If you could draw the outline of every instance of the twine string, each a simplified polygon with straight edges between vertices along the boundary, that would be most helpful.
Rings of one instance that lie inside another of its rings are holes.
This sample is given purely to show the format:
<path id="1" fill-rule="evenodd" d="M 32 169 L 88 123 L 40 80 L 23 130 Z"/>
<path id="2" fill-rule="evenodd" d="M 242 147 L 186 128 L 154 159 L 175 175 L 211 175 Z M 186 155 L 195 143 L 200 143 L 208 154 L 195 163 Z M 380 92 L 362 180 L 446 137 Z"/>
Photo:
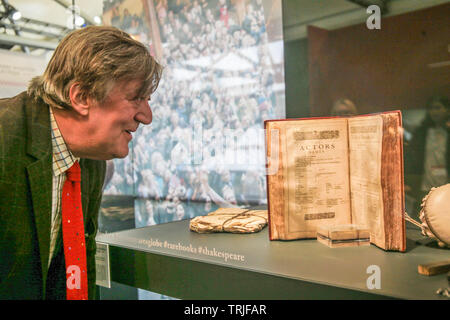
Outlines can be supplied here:
<path id="1" fill-rule="evenodd" d="M 414 219 L 410 217 L 406 211 L 404 212 L 405 216 L 405 220 L 411 223 L 420 228 L 422 228 L 422 225 Z"/>
<path id="2" fill-rule="evenodd" d="M 252 216 L 264 219 L 265 223 L 268 223 L 267 219 L 256 214 L 250 214 L 247 212 L 251 211 L 255 211 L 251 209 L 248 209 L 231 217 L 227 219 L 223 222 L 221 227 L 221 231 L 224 231 L 225 225 L 228 222 L 236 218 L 241 216 L 244 217 L 250 217 Z M 214 215 L 221 216 L 228 215 L 230 214 L 224 213 L 213 213 L 209 215 L 211 216 Z M 243 227 L 246 227 L 251 221 L 243 225 Z"/>

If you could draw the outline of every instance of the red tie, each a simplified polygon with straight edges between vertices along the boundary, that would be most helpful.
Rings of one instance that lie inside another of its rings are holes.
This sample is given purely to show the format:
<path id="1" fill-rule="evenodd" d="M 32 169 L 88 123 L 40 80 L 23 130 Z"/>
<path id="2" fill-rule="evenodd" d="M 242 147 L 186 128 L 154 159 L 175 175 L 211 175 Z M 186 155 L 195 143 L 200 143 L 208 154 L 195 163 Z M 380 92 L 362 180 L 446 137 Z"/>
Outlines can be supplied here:
<path id="1" fill-rule="evenodd" d="M 81 202 L 81 169 L 77 160 L 72 167 L 67 172 L 67 178 L 64 184 L 62 194 L 62 219 L 63 239 L 67 280 L 66 287 L 67 300 L 88 300 L 87 271 L 86 254 L 83 216 Z"/>

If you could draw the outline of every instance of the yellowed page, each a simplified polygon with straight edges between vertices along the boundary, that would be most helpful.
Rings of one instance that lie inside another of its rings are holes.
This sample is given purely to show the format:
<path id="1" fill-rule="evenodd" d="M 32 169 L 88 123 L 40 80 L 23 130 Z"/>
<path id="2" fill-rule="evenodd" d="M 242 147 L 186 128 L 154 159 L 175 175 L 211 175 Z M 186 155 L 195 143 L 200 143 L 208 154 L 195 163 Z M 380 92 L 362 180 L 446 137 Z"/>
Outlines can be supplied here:
<path id="1" fill-rule="evenodd" d="M 383 198 L 381 180 L 382 128 L 383 130 L 383 123 L 381 115 L 359 117 L 349 119 L 349 146 L 351 197 L 352 213 L 353 223 L 370 228 L 372 242 L 376 239 L 384 239 L 383 216 Z"/>
<path id="2" fill-rule="evenodd" d="M 289 239 L 302 238 L 315 238 L 317 226 L 322 225 L 349 224 L 351 218 L 349 192 L 347 119 L 329 119 L 294 121 L 286 121 L 286 136 L 283 148 L 286 155 L 285 160 L 287 164 L 284 168 L 286 180 L 285 188 L 287 195 L 285 199 L 285 219 L 286 231 Z"/>

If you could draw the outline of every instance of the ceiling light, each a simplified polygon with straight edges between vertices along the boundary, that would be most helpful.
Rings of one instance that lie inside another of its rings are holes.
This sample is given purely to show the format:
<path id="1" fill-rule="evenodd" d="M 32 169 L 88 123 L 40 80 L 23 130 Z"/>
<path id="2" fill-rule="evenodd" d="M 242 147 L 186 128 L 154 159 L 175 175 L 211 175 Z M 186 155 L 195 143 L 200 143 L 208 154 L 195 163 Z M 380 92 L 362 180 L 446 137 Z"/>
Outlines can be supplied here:
<path id="1" fill-rule="evenodd" d="M 20 11 L 15 10 L 12 14 L 11 16 L 13 20 L 17 20 L 21 19 L 22 15 Z"/>
<path id="2" fill-rule="evenodd" d="M 85 23 L 85 19 L 84 18 L 80 16 L 76 16 L 75 19 L 75 25 L 77 26 L 81 26 Z"/>
<path id="3" fill-rule="evenodd" d="M 95 23 L 98 25 L 100 25 L 102 23 L 102 19 L 98 16 L 94 16 L 94 18 L 93 18 Z"/>

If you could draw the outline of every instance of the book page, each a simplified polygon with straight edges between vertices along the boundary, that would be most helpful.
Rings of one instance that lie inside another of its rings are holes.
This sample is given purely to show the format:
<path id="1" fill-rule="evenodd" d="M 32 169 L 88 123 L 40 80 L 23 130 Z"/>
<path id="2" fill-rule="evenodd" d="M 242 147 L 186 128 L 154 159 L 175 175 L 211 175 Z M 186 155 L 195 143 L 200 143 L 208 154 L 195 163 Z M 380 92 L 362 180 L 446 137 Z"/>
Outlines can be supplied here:
<path id="1" fill-rule="evenodd" d="M 331 119 L 286 121 L 286 133 L 284 150 L 286 166 L 284 167 L 285 173 L 285 188 L 287 195 L 285 202 L 285 219 L 286 231 L 290 238 L 315 238 L 318 225 L 346 224 L 351 222 L 349 185 L 347 120 L 340 118 Z"/>
<path id="2" fill-rule="evenodd" d="M 353 223 L 370 229 L 372 242 L 376 239 L 384 239 L 383 214 L 383 197 L 381 181 L 381 165 L 383 126 L 383 121 L 381 115 L 375 115 L 373 116 L 349 118 L 349 148 L 350 170 L 350 183 L 351 195 L 352 217 Z"/>

